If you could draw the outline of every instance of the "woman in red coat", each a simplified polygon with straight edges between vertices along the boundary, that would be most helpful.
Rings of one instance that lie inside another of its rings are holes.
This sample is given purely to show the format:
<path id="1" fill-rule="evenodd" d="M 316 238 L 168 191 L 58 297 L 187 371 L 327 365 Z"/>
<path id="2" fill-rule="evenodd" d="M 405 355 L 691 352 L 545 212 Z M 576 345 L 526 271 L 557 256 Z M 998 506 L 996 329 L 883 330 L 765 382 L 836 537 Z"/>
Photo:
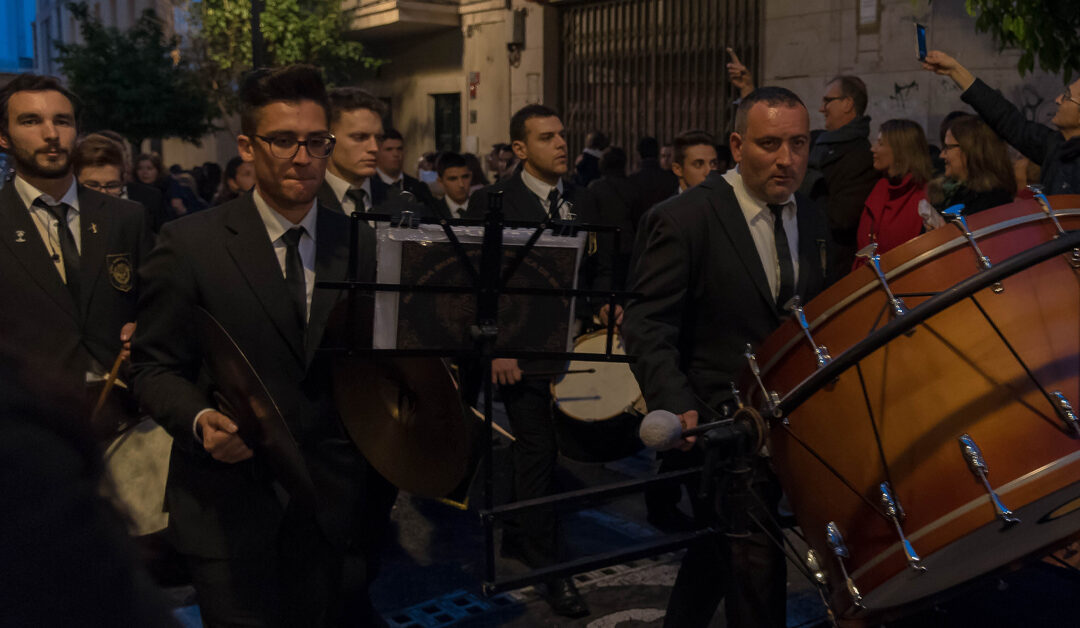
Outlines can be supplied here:
<path id="1" fill-rule="evenodd" d="M 932 168 L 927 141 L 922 127 L 914 121 L 903 119 L 893 119 L 882 123 L 876 142 L 872 147 L 874 168 L 884 175 L 872 190 L 866 201 L 857 232 L 857 246 L 861 248 L 872 242 L 877 242 L 879 255 L 920 234 L 923 222 L 917 211 L 919 202 L 926 197 L 925 188 L 932 175 Z M 858 257 L 853 267 L 857 267 L 865 261 Z"/>

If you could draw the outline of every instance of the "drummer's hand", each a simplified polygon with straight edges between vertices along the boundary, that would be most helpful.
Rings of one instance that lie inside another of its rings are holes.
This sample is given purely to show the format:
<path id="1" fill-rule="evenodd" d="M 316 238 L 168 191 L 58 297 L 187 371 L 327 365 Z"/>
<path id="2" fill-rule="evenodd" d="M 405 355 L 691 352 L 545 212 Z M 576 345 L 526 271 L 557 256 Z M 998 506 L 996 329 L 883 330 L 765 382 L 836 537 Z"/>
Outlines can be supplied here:
<path id="1" fill-rule="evenodd" d="M 492 360 L 492 382 L 497 384 L 506 385 L 510 385 L 515 384 L 521 381 L 523 373 L 519 367 L 517 359 L 509 358 L 500 358 Z"/>
<path id="2" fill-rule="evenodd" d="M 685 413 L 678 415 L 682 430 L 685 431 L 697 427 L 699 418 L 698 411 L 692 410 Z M 677 447 L 683 451 L 688 451 L 693 448 L 694 443 L 696 439 L 695 435 L 680 441 Z"/>
<path id="3" fill-rule="evenodd" d="M 609 322 L 609 305 L 606 304 L 599 309 L 598 317 L 602 325 L 606 327 Z M 623 306 L 616 304 L 614 309 L 615 315 L 615 323 L 616 327 L 621 327 L 623 319 Z"/>
<path id="4" fill-rule="evenodd" d="M 129 322 L 122 326 L 120 334 L 120 339 L 122 343 L 122 350 L 120 355 L 123 360 L 127 360 L 130 358 L 131 340 L 136 328 L 136 322 Z"/>
<path id="5" fill-rule="evenodd" d="M 236 463 L 252 457 L 253 453 L 239 436 L 236 424 L 224 414 L 216 411 L 206 411 L 198 417 L 198 422 L 203 439 L 203 447 L 216 460 L 228 463 Z"/>

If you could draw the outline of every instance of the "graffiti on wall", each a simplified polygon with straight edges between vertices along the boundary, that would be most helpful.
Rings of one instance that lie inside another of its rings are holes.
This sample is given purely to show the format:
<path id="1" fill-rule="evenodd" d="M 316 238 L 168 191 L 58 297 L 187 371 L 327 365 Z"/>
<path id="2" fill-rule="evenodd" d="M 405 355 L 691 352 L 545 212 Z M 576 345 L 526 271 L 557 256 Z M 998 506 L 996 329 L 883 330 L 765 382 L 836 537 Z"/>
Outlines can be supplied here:
<path id="1" fill-rule="evenodd" d="M 919 86 L 917 80 L 912 80 L 911 82 L 903 85 L 894 82 L 893 89 L 893 93 L 889 98 L 897 104 L 902 110 L 907 108 L 908 93 L 912 90 L 919 91 Z"/>
<path id="2" fill-rule="evenodd" d="M 1043 96 L 1035 85 L 1028 83 L 1020 85 L 1015 89 L 1015 93 L 1011 99 L 1024 115 L 1027 120 L 1046 124 L 1051 119 L 1056 109 L 1053 98 L 1048 99 Z"/>

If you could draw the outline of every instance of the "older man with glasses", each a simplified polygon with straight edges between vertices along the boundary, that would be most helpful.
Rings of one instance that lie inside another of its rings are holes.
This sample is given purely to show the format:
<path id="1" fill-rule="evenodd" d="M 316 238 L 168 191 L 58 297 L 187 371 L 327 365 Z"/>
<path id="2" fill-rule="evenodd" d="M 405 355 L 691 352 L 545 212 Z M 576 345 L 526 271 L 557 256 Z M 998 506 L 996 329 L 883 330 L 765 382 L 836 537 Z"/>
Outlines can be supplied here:
<path id="1" fill-rule="evenodd" d="M 963 92 L 960 98 L 972 107 L 1001 138 L 1033 162 L 1041 166 L 1041 184 L 1047 194 L 1068 194 L 1080 192 L 1080 79 L 1068 84 L 1054 100 L 1058 107 L 1051 121 L 1054 128 L 1028 119 L 1000 93 L 978 79 L 955 59 L 943 52 L 934 50 L 928 53 L 923 66 L 926 70 L 950 77 Z"/>

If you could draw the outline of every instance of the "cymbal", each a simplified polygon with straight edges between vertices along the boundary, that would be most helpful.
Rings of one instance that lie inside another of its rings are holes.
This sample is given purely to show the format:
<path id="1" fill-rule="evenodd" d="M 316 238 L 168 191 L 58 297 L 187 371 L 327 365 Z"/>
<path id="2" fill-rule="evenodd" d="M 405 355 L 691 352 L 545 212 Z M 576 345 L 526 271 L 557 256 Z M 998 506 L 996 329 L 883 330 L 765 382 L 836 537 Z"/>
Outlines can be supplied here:
<path id="1" fill-rule="evenodd" d="M 339 359 L 334 369 L 334 393 L 337 406 L 349 436 L 372 465 L 392 484 L 414 495 L 437 498 L 452 492 L 466 475 L 471 447 L 460 397 L 450 373 L 443 360 L 436 358 L 380 358 L 347 356 Z"/>
<path id="2" fill-rule="evenodd" d="M 217 389 L 215 396 L 221 406 L 220 410 L 235 422 L 240 436 L 259 458 L 263 459 L 292 499 L 311 504 L 316 500 L 314 486 L 298 447 L 276 404 L 241 349 L 216 319 L 203 308 L 197 306 L 195 316 L 195 329 L 205 360 Z"/>

